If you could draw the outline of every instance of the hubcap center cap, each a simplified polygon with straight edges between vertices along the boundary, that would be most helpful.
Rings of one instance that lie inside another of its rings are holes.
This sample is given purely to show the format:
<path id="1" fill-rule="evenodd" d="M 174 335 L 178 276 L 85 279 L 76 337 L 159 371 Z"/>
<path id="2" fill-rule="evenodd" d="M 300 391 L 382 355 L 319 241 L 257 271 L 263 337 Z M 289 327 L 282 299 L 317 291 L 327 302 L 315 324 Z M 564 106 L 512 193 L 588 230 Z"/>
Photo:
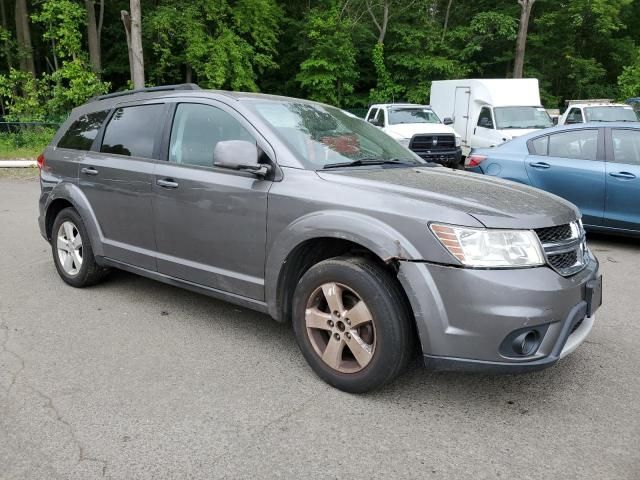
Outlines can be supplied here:
<path id="1" fill-rule="evenodd" d="M 336 321 L 336 326 L 339 331 L 342 332 L 345 330 L 345 325 L 342 321 L 338 321 L 337 323 Z"/>

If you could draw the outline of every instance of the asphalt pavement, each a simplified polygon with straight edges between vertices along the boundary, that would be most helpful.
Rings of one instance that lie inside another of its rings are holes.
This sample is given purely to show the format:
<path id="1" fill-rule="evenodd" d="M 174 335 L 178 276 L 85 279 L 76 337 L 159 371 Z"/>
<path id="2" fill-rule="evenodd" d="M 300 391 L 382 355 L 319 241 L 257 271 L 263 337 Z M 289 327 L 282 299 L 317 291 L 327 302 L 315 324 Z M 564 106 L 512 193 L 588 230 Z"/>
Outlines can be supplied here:
<path id="1" fill-rule="evenodd" d="M 264 315 L 126 273 L 114 272 L 103 284 L 85 290 L 67 287 L 56 274 L 48 244 L 39 235 L 37 224 L 38 182 L 32 178 L 0 178 L 0 479 L 153 479 L 276 478 L 567 479 L 640 479 L 640 241 L 604 236 L 589 238 L 604 273 L 604 303 L 588 341 L 558 365 L 541 372 L 516 376 L 428 372 L 417 360 L 398 381 L 370 395 L 350 395 L 332 389 L 317 378 L 300 355 L 289 326 L 277 324 Z"/>

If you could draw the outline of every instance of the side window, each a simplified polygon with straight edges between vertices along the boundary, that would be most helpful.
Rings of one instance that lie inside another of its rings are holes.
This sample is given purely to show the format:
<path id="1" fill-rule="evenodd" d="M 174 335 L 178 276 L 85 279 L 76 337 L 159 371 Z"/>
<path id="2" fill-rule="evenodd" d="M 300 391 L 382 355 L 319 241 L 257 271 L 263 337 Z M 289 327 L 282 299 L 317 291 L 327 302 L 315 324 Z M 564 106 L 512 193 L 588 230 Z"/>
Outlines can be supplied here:
<path id="1" fill-rule="evenodd" d="M 169 150 L 169 161 L 180 164 L 209 167 L 213 167 L 213 154 L 216 144 L 221 141 L 234 140 L 243 140 L 255 143 L 255 138 L 232 116 L 219 108 L 202 104 L 182 103 L 177 106 L 172 127 Z"/>
<path id="2" fill-rule="evenodd" d="M 548 154 L 548 142 L 549 136 L 545 136 L 534 139 L 530 143 L 530 153 L 534 155 L 545 156 Z"/>
<path id="3" fill-rule="evenodd" d="M 567 117 L 566 123 L 572 124 L 579 123 L 583 123 L 583 117 L 582 112 L 580 108 L 572 108 L 569 113 Z"/>
<path id="4" fill-rule="evenodd" d="M 612 134 L 614 161 L 617 163 L 621 163 L 635 165 L 640 165 L 640 130 L 631 130 L 613 129 Z"/>
<path id="5" fill-rule="evenodd" d="M 378 111 L 377 107 L 376 109 L 371 109 L 368 114 L 366 120 L 369 121 L 374 120 L 378 112 Z"/>
<path id="6" fill-rule="evenodd" d="M 162 114 L 165 104 L 154 104 L 119 108 L 115 111 L 106 127 L 100 152 L 131 156 L 149 158 L 153 157 L 154 144 L 157 134 L 157 130 L 162 126 Z"/>
<path id="7" fill-rule="evenodd" d="M 588 130 L 579 130 L 569 131 L 553 134 L 549 136 L 549 156 L 555 157 L 570 158 L 589 160 L 596 160 L 597 156 L 598 130 L 594 129 Z"/>
<path id="8" fill-rule="evenodd" d="M 382 108 L 378 110 L 376 125 L 383 127 L 385 126 L 385 120 L 386 110 L 383 108 Z"/>
<path id="9" fill-rule="evenodd" d="M 109 111 L 100 111 L 81 116 L 73 123 L 59 141 L 56 147 L 63 148 L 87 151 L 91 149 L 92 144 L 96 137 L 98 132 Z"/>
<path id="10" fill-rule="evenodd" d="M 479 115 L 478 120 L 477 126 L 478 126 L 490 129 L 494 128 L 491 110 L 489 107 L 483 107 Z"/>

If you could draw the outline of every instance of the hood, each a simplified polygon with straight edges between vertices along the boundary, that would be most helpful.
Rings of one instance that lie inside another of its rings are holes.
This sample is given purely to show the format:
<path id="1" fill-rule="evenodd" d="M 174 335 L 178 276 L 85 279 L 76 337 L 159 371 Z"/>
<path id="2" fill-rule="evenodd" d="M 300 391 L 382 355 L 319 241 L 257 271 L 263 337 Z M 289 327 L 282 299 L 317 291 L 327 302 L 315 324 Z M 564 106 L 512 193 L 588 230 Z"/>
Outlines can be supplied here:
<path id="1" fill-rule="evenodd" d="M 521 136 L 540 130 L 541 129 L 501 129 L 503 130 L 498 130 L 503 137 L 507 138 L 507 140 Z"/>
<path id="2" fill-rule="evenodd" d="M 391 125 L 384 128 L 385 132 L 393 136 L 404 138 L 410 138 L 418 134 L 455 134 L 454 130 L 450 127 L 444 124 L 426 123 L 418 123 L 414 124 L 403 124 Z"/>
<path id="3" fill-rule="evenodd" d="M 574 205 L 552 194 L 517 183 L 483 175 L 440 167 L 417 167 L 415 168 L 379 168 L 371 169 L 355 168 L 329 172 L 319 171 L 318 175 L 325 180 L 346 183 L 357 187 L 377 190 L 381 193 L 393 193 L 425 202 L 425 209 L 452 209 L 469 214 L 488 228 L 512 228 L 529 229 L 553 226 L 568 223 L 579 218 L 579 212 Z"/>

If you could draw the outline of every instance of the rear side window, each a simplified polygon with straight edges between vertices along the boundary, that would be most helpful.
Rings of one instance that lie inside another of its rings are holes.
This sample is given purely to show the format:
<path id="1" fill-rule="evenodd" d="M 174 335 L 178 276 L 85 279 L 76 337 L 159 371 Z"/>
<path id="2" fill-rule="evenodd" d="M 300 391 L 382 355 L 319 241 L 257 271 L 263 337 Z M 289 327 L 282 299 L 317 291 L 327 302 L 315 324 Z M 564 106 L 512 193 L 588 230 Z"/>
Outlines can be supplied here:
<path id="1" fill-rule="evenodd" d="M 549 135 L 549 156 L 555 157 L 580 159 L 589 160 L 596 160 L 597 152 L 598 130 L 576 130 Z"/>
<path id="2" fill-rule="evenodd" d="M 375 119 L 378 113 L 378 109 L 372 109 L 369 113 L 367 120 L 370 120 Z"/>
<path id="3" fill-rule="evenodd" d="M 542 156 L 546 156 L 548 153 L 548 136 L 544 136 L 535 139 L 531 141 L 530 146 L 531 146 L 530 151 L 531 154 Z"/>
<path id="4" fill-rule="evenodd" d="M 640 165 L 640 130 L 633 130 L 613 129 L 612 134 L 614 161 L 617 163 L 621 163 L 633 165 Z"/>
<path id="5" fill-rule="evenodd" d="M 100 152 L 147 158 L 153 157 L 155 139 L 163 117 L 164 104 L 154 104 L 119 108 L 115 111 L 106 127 Z"/>
<path id="6" fill-rule="evenodd" d="M 77 120 L 73 122 L 69 128 L 59 141 L 57 147 L 62 148 L 87 151 L 91 149 L 92 144 L 96 137 L 98 132 L 109 111 L 100 111 L 81 116 Z"/>

